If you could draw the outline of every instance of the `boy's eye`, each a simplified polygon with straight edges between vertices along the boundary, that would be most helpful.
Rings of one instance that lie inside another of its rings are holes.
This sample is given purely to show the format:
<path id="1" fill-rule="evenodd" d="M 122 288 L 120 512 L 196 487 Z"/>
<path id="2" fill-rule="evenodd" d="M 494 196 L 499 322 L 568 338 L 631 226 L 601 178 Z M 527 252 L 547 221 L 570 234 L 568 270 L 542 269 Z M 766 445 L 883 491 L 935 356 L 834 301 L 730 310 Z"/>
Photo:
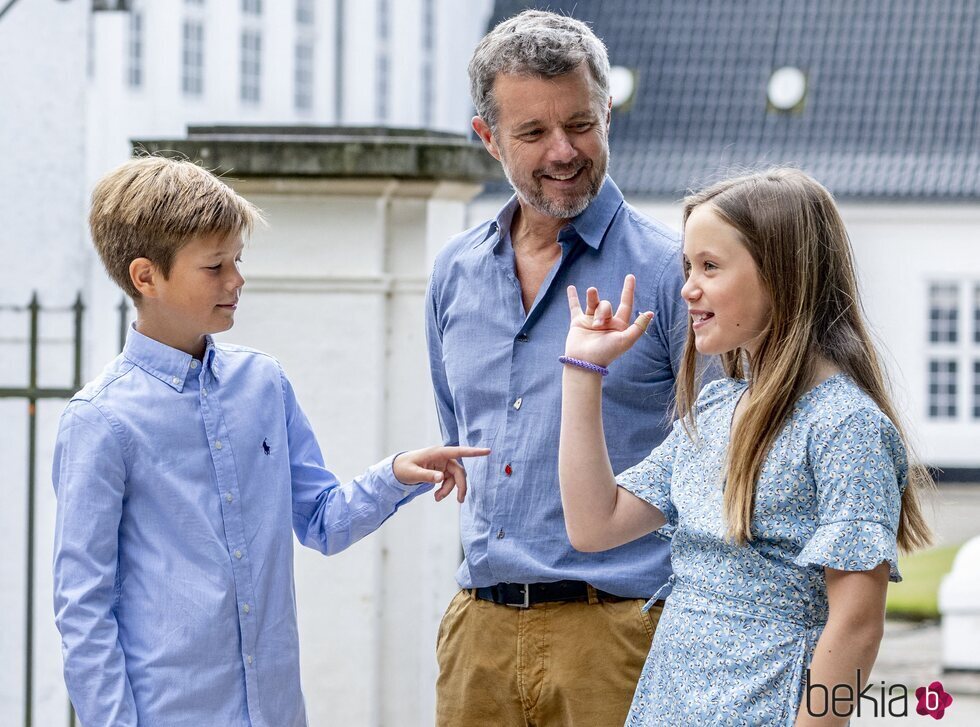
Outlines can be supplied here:
<path id="1" fill-rule="evenodd" d="M 717 267 L 713 262 L 707 261 L 704 264 L 705 271 L 706 270 L 710 270 L 717 269 Z"/>
<path id="2" fill-rule="evenodd" d="M 213 266 L 208 266 L 207 269 L 215 271 L 219 270 L 221 266 L 221 264 L 220 263 Z"/>

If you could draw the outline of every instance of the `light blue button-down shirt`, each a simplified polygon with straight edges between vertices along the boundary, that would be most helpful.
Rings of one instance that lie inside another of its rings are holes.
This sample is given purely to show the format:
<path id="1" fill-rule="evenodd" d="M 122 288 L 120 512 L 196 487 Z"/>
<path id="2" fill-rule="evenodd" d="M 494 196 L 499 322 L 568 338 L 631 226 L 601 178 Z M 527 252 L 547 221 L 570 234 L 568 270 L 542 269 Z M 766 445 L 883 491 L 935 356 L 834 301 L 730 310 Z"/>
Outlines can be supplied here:
<path id="1" fill-rule="evenodd" d="M 544 281 L 529 312 L 525 313 L 509 230 L 518 203 L 513 197 L 494 219 L 453 238 L 436 258 L 428 293 L 427 332 L 432 378 L 445 442 L 492 447 L 492 455 L 467 462 L 469 493 L 460 513 L 464 558 L 456 577 L 462 588 L 482 587 L 501 582 L 549 582 L 564 579 L 585 580 L 600 589 L 625 597 L 650 597 L 669 578 L 669 544 L 654 534 L 604 553 L 585 554 L 572 549 L 564 526 L 557 469 L 561 397 L 561 356 L 570 321 L 565 288 L 574 283 L 582 297 L 589 285 L 617 305 L 625 275 L 637 275 L 636 311 L 652 310 L 656 315 L 645 336 L 625 356 L 613 364 L 603 384 L 603 421 L 613 471 L 620 472 L 642 460 L 670 431 L 674 377 L 686 335 L 686 307 L 679 293 L 683 283 L 680 247 L 676 233 L 634 211 L 608 176 L 596 200 L 560 231 L 561 257 Z"/>
<path id="2" fill-rule="evenodd" d="M 330 555 L 372 532 L 405 501 L 430 488 L 401 485 L 393 475 L 390 457 L 343 487 L 327 469 L 312 431 L 279 364 L 270 356 L 242 347 L 208 344 L 203 362 L 131 330 L 123 353 L 71 400 L 61 419 L 52 474 L 58 501 L 54 557 L 54 599 L 57 625 L 61 633 L 66 683 L 82 725 L 283 727 L 307 724 L 300 680 L 291 530 L 303 544 Z"/>

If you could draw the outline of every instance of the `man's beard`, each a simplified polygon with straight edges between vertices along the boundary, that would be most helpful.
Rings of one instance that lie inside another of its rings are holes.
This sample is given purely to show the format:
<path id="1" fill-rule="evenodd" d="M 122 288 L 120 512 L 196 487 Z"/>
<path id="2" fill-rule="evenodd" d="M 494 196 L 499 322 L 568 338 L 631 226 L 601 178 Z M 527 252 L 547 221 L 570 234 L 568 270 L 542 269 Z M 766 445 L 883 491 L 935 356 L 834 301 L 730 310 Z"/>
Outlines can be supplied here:
<path id="1" fill-rule="evenodd" d="M 572 164 L 562 169 L 552 167 L 546 171 L 560 175 L 581 169 L 582 174 L 588 175 L 588 183 L 586 189 L 576 196 L 554 199 L 545 194 L 540 178 L 543 170 L 536 170 L 532 175 L 530 184 L 517 184 L 506 163 L 501 164 L 508 180 L 520 199 L 542 214 L 558 219 L 570 219 L 579 215 L 588 207 L 598 194 L 602 186 L 608 166 L 608 152 L 600 158 L 598 167 L 593 164 L 591 160 L 585 160 L 584 164 Z"/>

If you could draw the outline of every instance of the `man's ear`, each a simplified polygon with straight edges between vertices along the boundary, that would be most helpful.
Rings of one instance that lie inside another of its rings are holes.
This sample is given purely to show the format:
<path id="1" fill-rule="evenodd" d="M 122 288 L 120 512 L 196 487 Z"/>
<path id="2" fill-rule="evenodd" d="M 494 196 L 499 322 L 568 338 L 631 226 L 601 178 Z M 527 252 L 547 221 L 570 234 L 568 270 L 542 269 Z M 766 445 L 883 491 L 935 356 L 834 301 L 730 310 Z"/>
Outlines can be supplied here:
<path id="1" fill-rule="evenodd" d="M 612 96 L 610 95 L 607 102 L 606 109 L 606 127 L 608 132 L 611 121 L 611 112 L 613 101 Z"/>
<path id="2" fill-rule="evenodd" d="M 495 142 L 492 131 L 485 121 L 479 116 L 474 116 L 471 121 L 471 125 L 473 129 L 479 137 L 487 150 L 496 160 L 501 161 L 501 156 Z"/>
<path id="3" fill-rule="evenodd" d="M 147 297 L 152 298 L 157 297 L 157 285 L 158 279 L 162 276 L 156 265 L 147 258 L 141 257 L 133 259 L 129 266 L 129 273 L 132 284 L 142 297 Z"/>

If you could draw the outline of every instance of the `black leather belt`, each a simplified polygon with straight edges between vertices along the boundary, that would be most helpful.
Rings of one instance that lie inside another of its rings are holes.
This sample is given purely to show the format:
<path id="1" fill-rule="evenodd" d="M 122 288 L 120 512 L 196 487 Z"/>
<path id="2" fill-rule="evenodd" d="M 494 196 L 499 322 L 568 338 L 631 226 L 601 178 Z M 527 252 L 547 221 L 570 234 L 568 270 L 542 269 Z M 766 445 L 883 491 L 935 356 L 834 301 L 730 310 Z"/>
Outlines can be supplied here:
<path id="1" fill-rule="evenodd" d="M 514 607 L 527 608 L 537 603 L 569 601 L 585 601 L 589 599 L 589 586 L 585 581 L 567 580 L 546 583 L 500 583 L 492 586 L 473 589 L 474 596 L 479 599 Z M 614 601 L 631 600 L 597 589 L 593 589 L 597 598 L 601 601 Z"/>

